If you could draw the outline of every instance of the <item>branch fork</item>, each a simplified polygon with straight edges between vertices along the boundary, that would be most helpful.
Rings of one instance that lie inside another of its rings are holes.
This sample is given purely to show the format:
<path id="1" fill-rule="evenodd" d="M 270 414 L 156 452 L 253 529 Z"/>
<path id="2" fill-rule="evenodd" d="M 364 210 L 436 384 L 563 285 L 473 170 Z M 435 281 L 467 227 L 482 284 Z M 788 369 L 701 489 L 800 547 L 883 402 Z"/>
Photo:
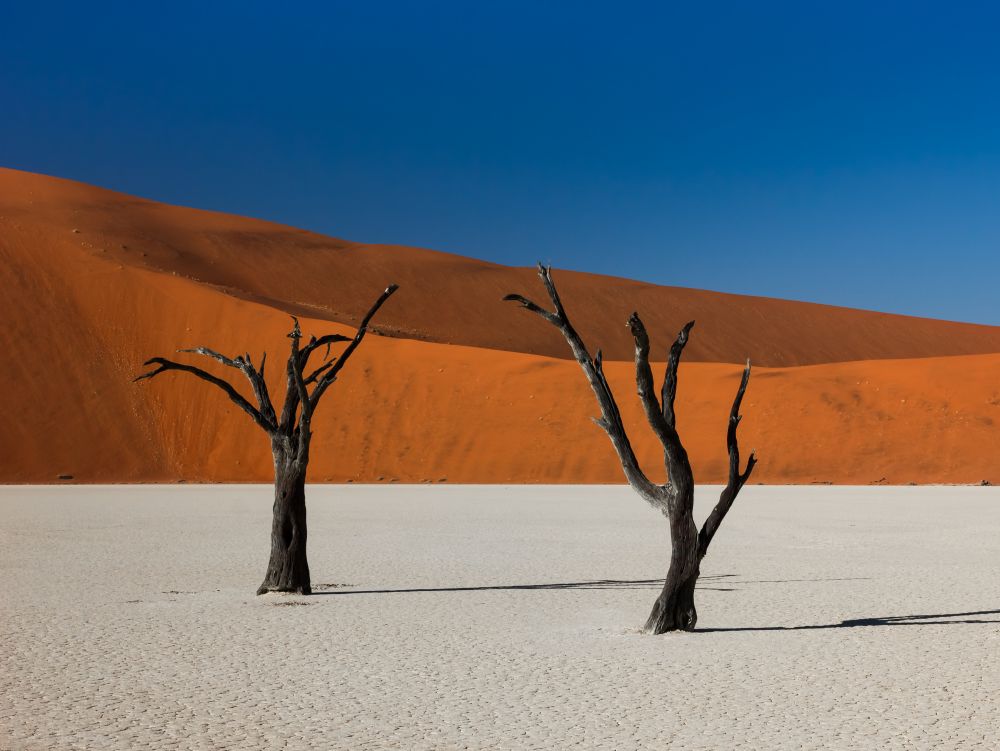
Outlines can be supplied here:
<path id="1" fill-rule="evenodd" d="M 680 330 L 668 354 L 665 373 L 658 400 L 649 361 L 650 343 L 646 329 L 637 312 L 633 312 L 625 322 L 635 342 L 635 372 L 637 392 L 649 425 L 662 445 L 668 482 L 661 486 L 650 481 L 639 465 L 624 427 L 615 398 L 604 374 L 601 350 L 592 358 L 585 344 L 570 322 L 552 279 L 551 267 L 538 263 L 538 274 L 554 308 L 550 311 L 520 294 L 509 294 L 502 300 L 514 302 L 559 329 L 590 384 L 601 410 L 601 418 L 592 418 L 608 435 L 617 453 L 627 480 L 642 498 L 665 514 L 670 522 L 672 543 L 671 565 L 663 591 L 647 623 L 647 629 L 656 633 L 677 629 L 692 630 L 696 621 L 693 593 L 700 562 L 739 491 L 748 480 L 757 460 L 753 452 L 741 473 L 737 431 L 740 420 L 739 409 L 750 378 L 750 363 L 748 359 L 731 409 L 727 432 L 727 448 L 729 455 L 729 478 L 719 500 L 699 532 L 692 519 L 694 482 L 688 456 L 676 429 L 675 403 L 679 362 L 694 322 L 689 322 Z"/>

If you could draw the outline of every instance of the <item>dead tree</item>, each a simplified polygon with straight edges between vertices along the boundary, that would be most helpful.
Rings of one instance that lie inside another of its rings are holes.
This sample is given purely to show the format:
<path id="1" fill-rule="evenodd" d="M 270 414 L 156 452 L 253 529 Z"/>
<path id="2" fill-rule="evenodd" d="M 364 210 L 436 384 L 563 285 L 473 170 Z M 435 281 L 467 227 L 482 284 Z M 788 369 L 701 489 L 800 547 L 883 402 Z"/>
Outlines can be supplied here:
<path id="1" fill-rule="evenodd" d="M 264 580 L 257 591 L 258 595 L 268 592 L 311 593 L 310 576 L 306 552 L 307 535 L 305 493 L 305 484 L 312 433 L 311 422 L 319 402 L 362 341 L 376 312 L 397 289 L 397 285 L 390 285 L 375 302 L 362 320 L 353 338 L 335 334 L 312 336 L 304 346 L 300 346 L 301 333 L 298 320 L 293 317 L 290 351 L 286 366 L 286 394 L 280 416 L 276 414 L 264 376 L 266 353 L 261 358 L 259 367 L 254 366 L 248 353 L 231 359 L 203 346 L 179 351 L 207 356 L 243 373 L 249 382 L 257 406 L 253 405 L 228 382 L 196 367 L 159 357 L 152 358 L 143 364 L 159 367 L 137 377 L 136 381 L 153 377 L 168 371 L 187 372 L 218 387 L 266 433 L 269 439 L 274 463 L 274 497 L 270 556 Z M 309 371 L 308 365 L 311 355 L 321 348 L 325 350 L 324 363 Z M 350 342 L 338 358 L 329 359 L 330 345 L 340 342 Z"/>
<path id="2" fill-rule="evenodd" d="M 740 458 L 736 432 L 740 419 L 739 409 L 750 377 L 750 364 L 748 360 L 731 409 L 727 434 L 729 461 L 728 484 L 699 532 L 693 517 L 694 479 L 688 456 L 676 430 L 674 406 L 676 392 L 678 363 L 694 322 L 687 323 L 679 333 L 669 352 L 659 401 L 655 393 L 653 379 L 648 359 L 650 346 L 647 332 L 637 313 L 632 313 L 626 323 L 635 340 L 635 363 L 638 394 L 648 421 L 663 447 L 667 474 L 667 484 L 659 485 L 649 480 L 640 467 L 624 427 L 614 396 L 603 371 L 601 350 L 592 359 L 580 336 L 571 325 L 551 277 L 550 268 L 538 263 L 538 273 L 555 309 L 550 312 L 521 295 L 507 295 L 504 300 L 515 301 L 559 329 L 584 372 L 600 406 L 602 417 L 593 419 L 608 435 L 617 453 L 629 484 L 645 500 L 667 517 L 671 536 L 670 563 L 663 588 L 644 627 L 645 632 L 657 634 L 675 630 L 693 631 L 698 620 L 693 596 L 700 570 L 700 563 L 720 525 L 757 462 L 752 452 L 745 469 L 740 473 Z"/>

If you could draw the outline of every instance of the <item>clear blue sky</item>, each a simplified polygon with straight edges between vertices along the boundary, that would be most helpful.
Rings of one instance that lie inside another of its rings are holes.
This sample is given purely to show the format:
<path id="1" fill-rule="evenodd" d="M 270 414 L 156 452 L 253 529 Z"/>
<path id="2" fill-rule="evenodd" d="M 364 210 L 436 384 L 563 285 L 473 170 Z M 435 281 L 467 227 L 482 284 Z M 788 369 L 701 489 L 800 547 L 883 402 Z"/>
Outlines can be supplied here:
<path id="1" fill-rule="evenodd" d="M 377 1 L 343 2 L 4 3 L 0 12 L 0 165 L 69 177 L 169 202 L 258 216 L 356 240 L 418 245 L 524 266 L 540 258 L 556 265 L 680 285 L 799 299 L 1000 325 L 1000 9 L 993 3 L 852 2 L 612 3 Z"/>

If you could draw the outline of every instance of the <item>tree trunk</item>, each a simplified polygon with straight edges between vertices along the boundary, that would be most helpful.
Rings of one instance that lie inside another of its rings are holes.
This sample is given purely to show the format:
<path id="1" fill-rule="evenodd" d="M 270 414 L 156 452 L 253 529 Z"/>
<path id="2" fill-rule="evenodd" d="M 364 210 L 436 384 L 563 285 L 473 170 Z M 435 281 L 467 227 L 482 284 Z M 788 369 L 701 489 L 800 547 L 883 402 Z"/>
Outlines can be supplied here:
<path id="1" fill-rule="evenodd" d="M 677 630 L 694 631 L 697 621 L 697 613 L 694 601 L 695 586 L 700 573 L 700 559 L 698 551 L 698 531 L 692 516 L 690 505 L 681 501 L 678 509 L 670 511 L 669 517 L 671 534 L 671 561 L 662 591 L 655 602 L 644 628 L 645 633 L 658 634 Z"/>
<path id="2" fill-rule="evenodd" d="M 305 463 L 300 463 L 280 449 L 274 450 L 275 477 L 275 496 L 273 510 L 270 559 L 264 580 L 257 591 L 258 595 L 268 592 L 292 592 L 302 594 L 311 594 L 310 577 L 306 551 L 307 535 L 305 495 L 304 490 L 306 471 Z"/>
<path id="3" fill-rule="evenodd" d="M 740 489 L 745 485 L 757 460 L 752 453 L 743 474 L 739 470 L 740 462 L 736 431 L 741 418 L 739 410 L 750 376 L 750 364 L 748 360 L 731 409 L 727 437 L 729 460 L 729 480 L 716 505 L 699 533 L 693 518 L 694 482 L 689 460 L 676 428 L 675 402 L 679 361 L 694 322 L 687 323 L 680 331 L 668 354 L 667 367 L 659 400 L 656 395 L 649 361 L 650 345 L 648 334 L 636 311 L 626 320 L 635 342 L 636 387 L 647 420 L 663 447 L 668 483 L 656 486 L 642 471 L 629 440 L 615 399 L 604 373 L 601 349 L 592 359 L 585 344 L 571 324 L 552 279 L 550 267 L 538 263 L 538 273 L 554 307 L 551 312 L 519 294 L 508 294 L 502 299 L 517 303 L 559 329 L 585 374 L 601 409 L 602 416 L 595 421 L 608 435 L 617 453 L 627 480 L 637 494 L 668 517 L 671 536 L 671 560 L 665 583 L 644 628 L 647 633 L 659 634 L 676 630 L 693 631 L 697 622 L 694 593 L 702 558 Z"/>

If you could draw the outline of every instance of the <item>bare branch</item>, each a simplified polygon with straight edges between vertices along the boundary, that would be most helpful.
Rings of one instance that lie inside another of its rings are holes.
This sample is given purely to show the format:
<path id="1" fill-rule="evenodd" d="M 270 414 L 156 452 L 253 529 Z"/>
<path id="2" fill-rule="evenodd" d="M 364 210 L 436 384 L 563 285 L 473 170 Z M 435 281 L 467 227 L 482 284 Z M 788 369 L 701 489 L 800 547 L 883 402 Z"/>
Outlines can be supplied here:
<path id="1" fill-rule="evenodd" d="M 561 326 L 561 322 L 558 316 L 542 308 L 538 305 L 530 300 L 520 295 L 514 294 L 508 294 L 502 298 L 502 301 L 511 301 L 518 302 L 521 306 L 545 319 L 555 326 Z"/>
<path id="2" fill-rule="evenodd" d="M 289 437 L 293 436 L 298 420 L 298 409 L 302 399 L 302 392 L 299 388 L 299 382 L 304 364 L 301 360 L 301 354 L 298 348 L 298 343 L 302 336 L 299 322 L 296 316 L 291 316 L 293 321 L 293 329 L 287 336 L 291 341 L 289 358 L 286 363 L 286 385 L 285 398 L 279 423 L 279 429 L 281 433 Z M 309 342 L 316 341 L 313 336 Z M 295 376 L 298 371 L 299 377 Z"/>
<path id="3" fill-rule="evenodd" d="M 277 420 L 263 376 L 263 369 L 266 358 L 266 354 L 262 357 L 260 373 L 254 369 L 249 353 L 232 359 L 206 347 L 195 347 L 197 348 L 181 349 L 177 352 L 199 354 L 216 360 L 227 366 L 241 371 L 248 380 L 254 393 L 260 413 L 271 426 L 276 425 Z"/>
<path id="4" fill-rule="evenodd" d="M 560 297 L 551 278 L 551 267 L 543 264 L 539 261 L 538 266 L 539 275 L 554 306 L 556 315 L 568 323 L 568 319 L 562 305 Z"/>
<path id="5" fill-rule="evenodd" d="M 248 358 L 244 363 L 243 370 L 251 384 L 256 399 L 260 410 L 270 424 L 276 427 L 277 420 L 274 408 L 269 393 L 267 385 L 262 372 L 255 371 Z"/>
<path id="6" fill-rule="evenodd" d="M 215 351 L 205 347 L 198 347 L 194 348 L 182 349 L 176 350 L 180 353 L 193 353 L 209 357 L 218 361 L 227 366 L 240 369 L 240 367 L 235 360 L 229 358 Z"/>
<path id="7" fill-rule="evenodd" d="M 664 416 L 654 392 L 653 378 L 648 359 L 650 349 L 649 338 L 643 323 L 634 311 L 626 323 L 635 339 L 635 362 L 637 390 L 649 424 L 663 446 L 666 468 L 670 483 L 675 488 L 694 484 L 686 452 L 676 431 Z"/>
<path id="8" fill-rule="evenodd" d="M 293 370 L 289 370 L 290 361 L 286 370 L 288 378 L 286 388 L 286 397 L 279 424 L 283 433 L 290 436 L 294 432 L 298 408 L 303 398 L 298 390 Z M 298 372 L 303 373 L 313 352 L 319 348 L 325 346 L 327 351 L 325 356 L 329 356 L 330 344 L 340 342 L 351 341 L 351 337 L 338 334 L 328 334 L 319 338 L 311 336 L 309 342 L 298 350 Z M 303 384 L 308 385 L 315 382 L 320 374 L 332 366 L 331 362 L 313 371 L 310 375 L 303 377 Z M 289 335 L 289 339 L 297 332 L 293 330 Z M 300 329 L 297 337 L 302 338 Z"/>
<path id="9" fill-rule="evenodd" d="M 264 370 L 266 362 L 266 353 L 262 353 L 261 362 L 259 369 L 255 371 L 247 355 L 245 372 L 250 380 L 261 411 L 267 420 L 277 428 L 277 418 L 267 385 Z"/>
<path id="10" fill-rule="evenodd" d="M 331 367 L 319 378 L 310 398 L 311 408 L 314 410 L 326 390 L 336 379 L 337 375 L 343 368 L 366 335 L 371 320 L 382 306 L 398 289 L 398 285 L 390 284 L 373 304 L 362 320 L 355 335 L 348 345 Z M 321 342 L 327 337 L 323 337 L 317 342 Z"/>
<path id="11" fill-rule="evenodd" d="M 633 312 L 626 323 L 635 340 L 635 359 L 636 379 L 638 394 L 649 424 L 665 449 L 677 440 L 676 433 L 672 436 L 663 416 L 658 402 L 654 392 L 653 379 L 648 360 L 650 349 L 648 334 L 637 312 Z"/>
<path id="12" fill-rule="evenodd" d="M 294 430 L 295 426 L 298 408 L 300 401 L 299 393 L 296 386 L 294 376 L 290 367 L 286 363 L 286 385 L 285 398 L 280 418 L 278 423 L 280 432 L 287 436 L 291 436 Z"/>
<path id="13" fill-rule="evenodd" d="M 615 448 L 629 483 L 649 503 L 664 512 L 670 525 L 670 565 L 663 587 L 644 629 L 657 634 L 675 630 L 694 630 L 697 621 L 694 594 L 699 572 L 699 563 L 719 525 L 757 461 L 752 455 L 744 473 L 739 475 L 739 455 L 736 437 L 740 406 L 749 378 L 749 362 L 733 404 L 727 438 L 730 455 L 730 479 L 726 489 L 700 533 L 693 519 L 694 481 L 689 460 L 675 428 L 674 406 L 679 360 L 694 322 L 684 325 L 670 351 L 660 401 L 656 398 L 649 360 L 650 343 L 645 327 L 637 314 L 633 313 L 627 322 L 635 341 L 635 363 L 637 391 L 648 421 L 663 445 L 669 484 L 662 486 L 652 484 L 640 469 L 624 428 L 618 408 L 604 373 L 601 350 L 592 360 L 582 340 L 570 323 L 551 277 L 550 269 L 539 263 L 539 275 L 555 308 L 553 312 L 520 295 L 507 295 L 504 300 L 515 302 L 559 328 L 584 372 L 600 406 L 602 415 L 593 421 L 608 434 Z"/>
<path id="14" fill-rule="evenodd" d="M 304 383 L 308 385 L 317 381 L 318 377 L 329 368 L 333 366 L 336 361 L 336 357 L 334 360 L 329 360 L 317 368 L 310 374 L 304 378 Z"/>
<path id="15" fill-rule="evenodd" d="M 301 405 L 301 415 L 299 421 L 300 431 L 307 431 L 312 411 L 302 372 L 303 363 L 300 359 L 299 342 L 301 335 L 301 331 L 298 319 L 293 316 L 294 326 L 293 330 L 288 336 L 291 340 L 291 351 L 287 365 L 289 380 L 294 387 Z"/>
<path id="16" fill-rule="evenodd" d="M 618 455 L 627 479 L 634 489 L 649 503 L 660 510 L 666 510 L 665 489 L 651 482 L 641 470 L 626 432 L 613 394 L 604 374 L 600 349 L 593 360 L 584 343 L 569 321 L 551 277 L 550 268 L 538 263 L 538 274 L 555 308 L 555 312 L 547 311 L 521 295 L 512 294 L 505 296 L 503 300 L 516 302 L 528 310 L 539 315 L 561 331 L 583 371 L 596 397 L 603 416 L 595 421 L 608 435 Z"/>
<path id="17" fill-rule="evenodd" d="M 145 379 L 150 379 L 164 372 L 173 370 L 187 372 L 222 389 L 232 401 L 252 418 L 256 424 L 271 435 L 277 428 L 271 423 L 226 381 L 210 374 L 196 367 L 176 362 L 160 357 L 154 357 L 144 363 L 145 366 L 158 365 L 156 369 L 140 375 L 132 380 L 136 382 Z"/>
<path id="18" fill-rule="evenodd" d="M 332 343 L 345 342 L 349 342 L 353 338 L 339 334 L 328 334 L 319 338 L 311 337 L 309 343 L 301 349 L 300 355 L 303 359 L 302 366 L 304 368 L 312 352 L 322 346 L 326 347 L 325 359 L 329 357 L 330 346 Z"/>
<path id="19" fill-rule="evenodd" d="M 740 457 L 737 436 L 737 429 L 741 419 L 739 411 L 749 380 L 751 371 L 750 361 L 748 359 L 731 410 L 727 432 L 727 445 L 729 457 L 729 476 L 727 484 L 720 495 L 720 499 L 706 520 L 699 534 L 698 545 L 699 558 L 704 557 L 714 536 L 738 494 L 749 478 L 757 462 L 755 453 L 751 452 L 745 471 L 740 472 Z"/>
<path id="20" fill-rule="evenodd" d="M 689 337 L 689 333 L 696 322 L 690 320 L 680 331 L 669 352 L 664 380 L 661 391 L 662 413 L 664 418 L 669 426 L 676 429 L 676 419 L 674 408 L 677 386 L 677 374 L 680 357 Z"/>

